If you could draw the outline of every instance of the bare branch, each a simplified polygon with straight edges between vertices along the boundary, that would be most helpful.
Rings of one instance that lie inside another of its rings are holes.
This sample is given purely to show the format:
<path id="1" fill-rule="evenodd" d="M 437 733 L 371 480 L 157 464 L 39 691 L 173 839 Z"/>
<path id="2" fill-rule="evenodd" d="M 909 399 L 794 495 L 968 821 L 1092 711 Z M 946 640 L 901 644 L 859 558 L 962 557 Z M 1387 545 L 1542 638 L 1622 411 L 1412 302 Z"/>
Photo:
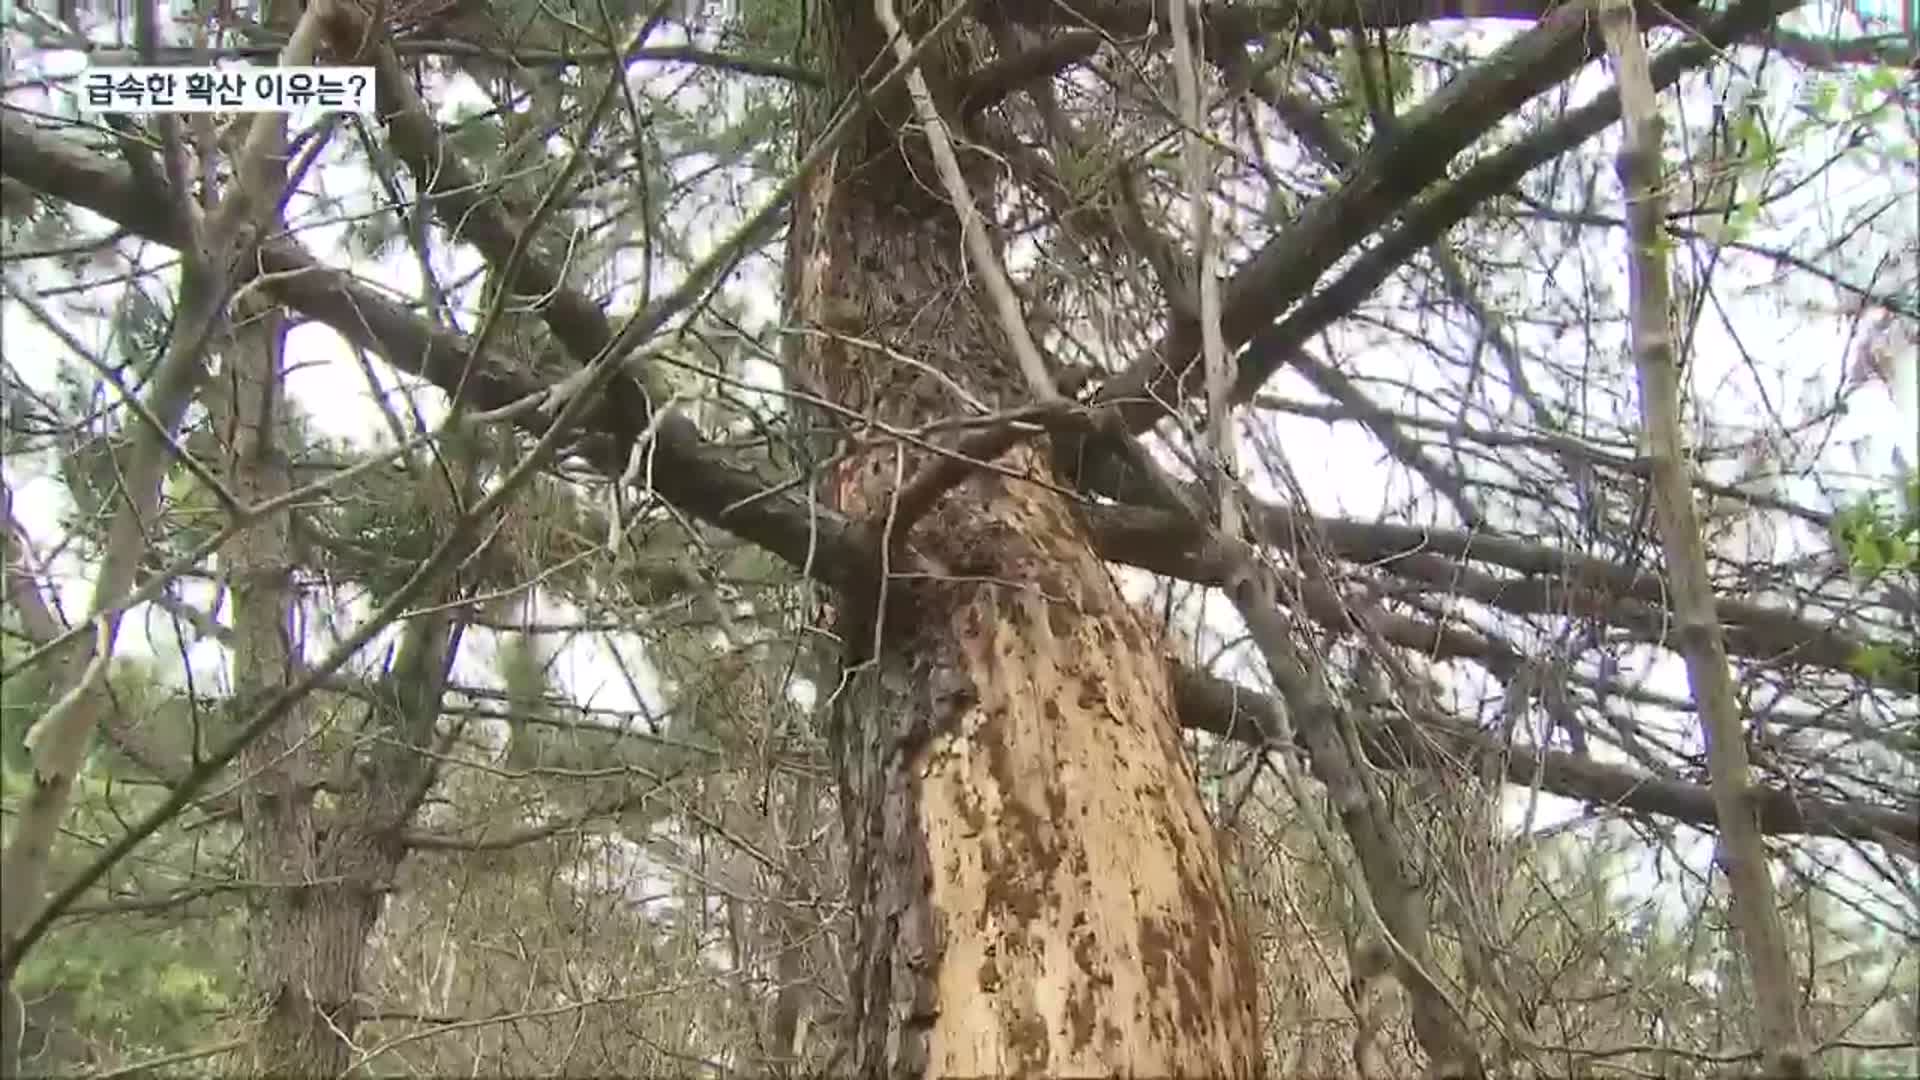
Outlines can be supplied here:
<path id="1" fill-rule="evenodd" d="M 1759 1036 L 1767 1075 L 1804 1078 L 1809 1069 L 1797 984 L 1778 913 L 1776 894 L 1752 796 L 1752 779 L 1741 715 L 1708 571 L 1706 550 L 1691 490 L 1689 457 L 1684 443 L 1668 267 L 1660 227 L 1663 216 L 1662 120 L 1646 54 L 1629 0 L 1599 0 L 1602 28 L 1616 67 L 1625 130 L 1617 167 L 1627 195 L 1632 346 L 1639 374 L 1640 406 L 1652 463 L 1654 514 L 1662 541 L 1678 646 L 1685 662 L 1706 748 L 1720 840 L 1717 858 L 1726 871 L 1759 1018 Z"/>
<path id="2" fill-rule="evenodd" d="M 1420 718 L 1419 738 L 1402 738 L 1372 714 L 1355 717 L 1369 764 L 1379 768 L 1458 771 L 1492 760 L 1505 781 L 1524 788 L 1533 787 L 1589 805 L 1595 813 L 1613 810 L 1641 817 L 1681 822 L 1709 832 L 1718 826 L 1712 794 L 1707 785 L 1664 777 L 1570 753 L 1511 744 L 1461 721 L 1428 715 Z M 1861 802 L 1815 799 L 1777 788 L 1757 788 L 1753 795 L 1762 831 L 1774 836 L 1823 836 L 1874 843 L 1915 862 L 1920 859 L 1920 804 L 1886 807 Z M 1280 711 L 1286 707 L 1261 692 L 1176 663 L 1174 684 L 1183 726 L 1254 745 L 1283 745 Z"/>

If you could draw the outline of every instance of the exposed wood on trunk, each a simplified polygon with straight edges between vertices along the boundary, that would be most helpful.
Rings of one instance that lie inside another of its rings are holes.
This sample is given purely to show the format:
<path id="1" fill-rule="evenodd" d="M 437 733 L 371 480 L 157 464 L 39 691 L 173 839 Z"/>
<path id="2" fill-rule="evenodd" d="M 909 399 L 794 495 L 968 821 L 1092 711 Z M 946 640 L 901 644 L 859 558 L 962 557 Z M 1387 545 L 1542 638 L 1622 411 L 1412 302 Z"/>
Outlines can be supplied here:
<path id="1" fill-rule="evenodd" d="M 1256 986 L 1216 845 L 1178 735 L 1167 665 L 1154 638 L 1120 595 L 1066 499 L 1052 489 L 1047 454 L 1023 445 L 997 463 L 1032 482 L 979 471 L 943 494 L 910 535 L 886 546 L 900 553 L 875 622 L 843 620 L 849 666 L 838 693 L 836 745 L 858 923 L 852 987 L 854 1072 L 869 1076 L 1111 1073 L 1246 1076 L 1257 1070 Z M 1002 405 L 1022 401 L 1026 386 L 1000 327 L 971 287 L 956 212 L 912 179 L 933 173 L 923 147 L 876 123 L 809 187 L 796 212 L 789 270 L 795 319 L 843 329 L 851 312 L 862 336 L 921 363 L 899 363 L 822 334 L 802 353 L 807 375 L 840 405 L 891 423 L 918 423 L 965 409 L 965 397 Z M 847 460 L 832 484 L 836 509 L 886 525 L 891 497 L 924 457 L 883 445 Z M 881 44 L 863 0 L 825 11 L 836 85 L 846 86 Z M 950 86 L 970 62 L 963 38 L 931 49 L 926 78 L 944 115 L 954 115 Z M 989 199 L 995 177 L 973 160 L 967 186 Z"/>
<path id="2" fill-rule="evenodd" d="M 1211 835 L 1174 724 L 1164 665 L 1153 640 L 1122 600 L 1057 497 L 1037 486 L 982 477 L 953 492 L 928 522 L 955 580 L 909 585 L 925 617 L 918 625 L 885 632 L 880 658 L 854 675 L 844 708 L 841 751 L 862 928 L 862 1061 L 908 1074 L 971 1075 L 1000 1070 L 1071 1073 L 1127 1066 L 1148 1074 L 1248 1074 L 1255 986 Z M 924 1059 L 911 1058 L 915 1022 L 926 1023 Z M 1036 454 L 1015 452 L 1007 462 L 1036 468 Z"/>

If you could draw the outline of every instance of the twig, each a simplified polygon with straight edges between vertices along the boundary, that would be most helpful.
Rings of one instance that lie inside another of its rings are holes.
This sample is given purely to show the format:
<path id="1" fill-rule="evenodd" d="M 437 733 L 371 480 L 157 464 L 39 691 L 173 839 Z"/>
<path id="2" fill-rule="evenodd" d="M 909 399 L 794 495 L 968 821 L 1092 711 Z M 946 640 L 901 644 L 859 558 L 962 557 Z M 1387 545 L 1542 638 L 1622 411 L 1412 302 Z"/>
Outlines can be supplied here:
<path id="1" fill-rule="evenodd" d="M 1236 496 L 1237 458 L 1231 412 L 1232 375 L 1222 327 L 1222 304 L 1215 264 L 1218 255 L 1212 242 L 1210 165 L 1207 142 L 1201 132 L 1202 112 L 1198 82 L 1198 63 L 1192 37 L 1200 32 L 1200 6 L 1195 0 L 1169 0 L 1170 26 L 1173 42 L 1173 62 L 1181 119 L 1182 155 L 1195 251 L 1194 264 L 1202 343 L 1209 435 L 1214 458 L 1203 471 L 1213 489 L 1221 534 L 1236 539 L 1241 536 L 1241 514 Z M 1196 24 L 1189 30 L 1187 23 L 1190 16 Z"/>
<path id="2" fill-rule="evenodd" d="M 149 1059 L 110 1070 L 89 1074 L 83 1080 L 111 1080 L 138 1075 L 237 1050 L 247 1045 L 248 1039 L 240 1038 Z"/>

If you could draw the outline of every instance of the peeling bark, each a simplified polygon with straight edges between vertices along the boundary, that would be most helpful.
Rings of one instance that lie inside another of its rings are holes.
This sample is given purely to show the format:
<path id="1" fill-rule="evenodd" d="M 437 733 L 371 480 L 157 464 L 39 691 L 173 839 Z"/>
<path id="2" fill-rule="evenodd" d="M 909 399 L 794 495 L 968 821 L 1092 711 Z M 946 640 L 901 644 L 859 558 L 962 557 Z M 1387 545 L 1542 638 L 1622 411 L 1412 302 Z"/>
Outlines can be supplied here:
<path id="1" fill-rule="evenodd" d="M 1258 1072 L 1256 979 L 1217 847 L 1179 738 L 1169 668 L 1155 638 L 1122 598 L 1067 500 L 1054 490 L 1048 454 L 1018 446 L 943 494 L 907 536 L 890 536 L 890 501 L 925 456 L 887 445 L 851 455 L 831 480 L 836 509 L 873 521 L 889 552 L 871 622 L 853 605 L 841 617 L 848 661 L 836 704 L 835 740 L 857 923 L 851 998 L 854 1073 L 862 1076 L 1104 1074 L 1248 1076 Z M 795 319 L 849 330 L 923 363 L 906 365 L 822 333 L 800 352 L 802 371 L 840 405 L 892 423 L 920 423 L 964 409 L 966 398 L 1002 404 L 1023 400 L 1025 386 L 999 326 L 970 292 L 956 212 L 912 179 L 933 174 L 922 149 L 876 123 L 815 180 L 796 210 L 788 289 Z M 882 44 L 858 0 L 830 12 L 827 54 L 844 87 Z M 944 116 L 956 115 L 951 89 L 971 61 L 963 41 L 930 50 L 926 77 Z M 974 162 L 968 185 L 989 193 L 993 175 Z"/>
<path id="2" fill-rule="evenodd" d="M 1033 484 L 983 475 L 950 494 L 927 523 L 946 553 L 969 557 L 951 565 L 952 579 L 909 586 L 923 619 L 882 635 L 882 653 L 852 677 L 844 698 L 838 747 L 860 925 L 856 983 L 857 1069 L 864 1075 L 978 1075 L 991 1072 L 1078 1073 L 1121 1067 L 1148 1074 L 1248 1075 L 1254 1071 L 1254 981 L 1211 831 L 1177 735 L 1165 665 L 1151 636 L 1121 598 L 1058 497 Z M 1035 468 L 1037 454 L 1017 451 L 1001 463 Z"/>

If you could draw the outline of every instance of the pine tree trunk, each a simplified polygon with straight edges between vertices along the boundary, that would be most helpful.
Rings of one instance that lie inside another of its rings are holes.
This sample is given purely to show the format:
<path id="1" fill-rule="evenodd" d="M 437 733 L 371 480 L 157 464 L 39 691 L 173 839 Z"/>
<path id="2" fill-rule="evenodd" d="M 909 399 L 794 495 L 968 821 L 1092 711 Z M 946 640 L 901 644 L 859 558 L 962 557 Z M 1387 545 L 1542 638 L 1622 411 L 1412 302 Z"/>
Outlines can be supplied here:
<path id="1" fill-rule="evenodd" d="M 848 665 L 839 693 L 835 740 L 857 924 L 852 965 L 852 1066 L 862 1076 L 1101 1074 L 1248 1076 L 1259 1070 L 1256 990 L 1250 955 L 1174 717 L 1168 670 L 1156 638 L 1121 596 L 1068 499 L 1056 491 L 1043 447 L 1020 446 L 951 491 L 912 529 L 870 620 L 842 621 Z M 923 143 L 898 138 L 905 103 L 883 98 L 877 119 L 842 148 L 795 208 L 788 281 L 792 318 L 822 328 L 801 351 L 801 370 L 841 406 L 903 427 L 967 411 L 957 387 L 994 407 L 1026 397 L 1002 334 L 972 288 L 954 208 L 934 194 Z M 885 528 L 890 494 L 926 460 L 908 446 L 875 439 L 847 458 L 830 481 L 838 508 Z M 842 1 L 820 15 L 821 47 L 843 92 L 883 44 L 867 0 Z M 964 26 L 927 52 L 926 76 L 951 117 L 953 74 L 971 66 Z M 974 194 L 990 210 L 994 170 L 969 161 Z"/>
<path id="2" fill-rule="evenodd" d="M 312 726 L 312 701 L 299 705 L 240 752 L 242 841 L 248 872 L 248 974 L 258 1007 L 252 1037 L 253 1068 L 260 1075 L 341 1075 L 350 1065 L 356 989 L 367 939 L 378 913 L 378 894 L 359 887 L 362 878 L 351 869 L 367 861 L 350 834 L 315 806 L 318 777 L 326 767 Z M 238 304 L 221 372 L 209 385 L 210 404 L 222 423 L 230 488 L 243 505 L 257 505 L 283 495 L 292 487 L 287 450 L 282 440 L 285 327 L 278 310 L 263 304 Z M 231 587 L 235 631 L 234 704 L 242 717 L 297 678 L 300 656 L 290 515 L 285 511 L 264 517 L 222 553 Z M 283 140 L 263 164 L 274 190 L 286 183 Z"/>
<path id="3" fill-rule="evenodd" d="M 249 880 L 249 974 L 260 1008 L 253 1034 L 254 1069 L 262 1075 L 339 1075 L 349 1066 L 354 1001 L 365 944 L 378 909 L 371 898 L 355 891 L 338 850 L 344 836 L 319 836 L 327 818 L 314 807 L 316 777 L 322 768 L 304 702 L 241 752 L 241 817 Z M 237 538 L 226 553 L 236 630 L 235 701 L 242 714 L 286 685 L 298 667 L 288 515 L 272 514 Z M 243 504 L 252 505 L 277 497 L 290 488 L 285 452 L 276 435 L 283 335 L 277 313 L 264 311 L 236 320 L 235 341 L 210 394 L 224 400 L 230 486 Z"/>

